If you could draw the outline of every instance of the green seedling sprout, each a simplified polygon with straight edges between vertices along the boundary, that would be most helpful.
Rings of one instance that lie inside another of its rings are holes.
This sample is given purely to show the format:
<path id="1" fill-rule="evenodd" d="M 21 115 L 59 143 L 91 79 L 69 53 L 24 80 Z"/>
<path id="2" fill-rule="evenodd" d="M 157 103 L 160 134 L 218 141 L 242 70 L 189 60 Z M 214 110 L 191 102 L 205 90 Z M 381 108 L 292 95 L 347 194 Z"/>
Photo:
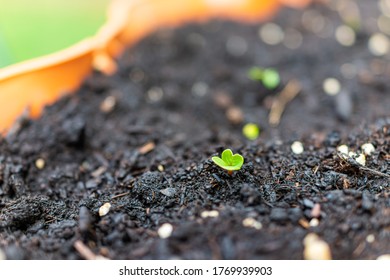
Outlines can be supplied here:
<path id="1" fill-rule="evenodd" d="M 278 87 L 280 83 L 280 77 L 278 71 L 272 68 L 268 68 L 264 69 L 257 67 L 253 67 L 249 70 L 248 75 L 251 80 L 257 81 L 261 81 L 262 83 L 267 89 L 272 90 Z"/>
<path id="2" fill-rule="evenodd" d="M 216 156 L 212 157 L 212 160 L 215 164 L 224 169 L 227 170 L 229 175 L 232 175 L 234 170 L 240 170 L 244 162 L 244 158 L 239 154 L 234 154 L 233 156 L 233 152 L 229 149 L 226 149 L 222 152 L 221 157 Z"/>
<path id="3" fill-rule="evenodd" d="M 260 131 L 259 127 L 256 124 L 252 123 L 248 123 L 243 127 L 242 132 L 245 137 L 250 140 L 254 140 L 258 138 Z"/>

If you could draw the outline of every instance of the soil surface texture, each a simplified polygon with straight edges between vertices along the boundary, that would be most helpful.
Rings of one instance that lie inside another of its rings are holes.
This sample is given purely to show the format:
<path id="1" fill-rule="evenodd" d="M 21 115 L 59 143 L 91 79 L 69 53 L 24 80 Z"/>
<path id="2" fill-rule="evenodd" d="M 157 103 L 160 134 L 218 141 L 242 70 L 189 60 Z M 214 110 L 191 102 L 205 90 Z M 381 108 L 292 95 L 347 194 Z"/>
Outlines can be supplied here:
<path id="1" fill-rule="evenodd" d="M 20 119 L 9 134 L 0 139 L 0 257 L 8 259 L 278 259 L 330 258 L 337 259 L 374 259 L 390 253 L 390 81 L 389 39 L 379 19 L 384 18 L 374 1 L 343 1 L 330 1 L 332 5 L 313 5 L 303 10 L 283 9 L 270 23 L 242 24 L 218 20 L 158 31 L 127 51 L 118 61 L 119 71 L 110 77 L 95 72 L 77 92 L 46 108 L 42 117 L 36 120 Z M 279 87 L 271 90 L 248 78 L 248 70 L 253 66 L 278 69 L 281 80 Z M 244 167 L 231 175 L 213 163 L 211 158 L 228 148 L 244 157 Z M 243 125 L 255 122 L 260 128 L 260 136 L 249 141 L 242 133 Z M 348 155 L 339 152 L 341 145 L 346 145 L 352 153 Z M 375 147 L 371 152 L 364 147 L 367 142 Z"/>

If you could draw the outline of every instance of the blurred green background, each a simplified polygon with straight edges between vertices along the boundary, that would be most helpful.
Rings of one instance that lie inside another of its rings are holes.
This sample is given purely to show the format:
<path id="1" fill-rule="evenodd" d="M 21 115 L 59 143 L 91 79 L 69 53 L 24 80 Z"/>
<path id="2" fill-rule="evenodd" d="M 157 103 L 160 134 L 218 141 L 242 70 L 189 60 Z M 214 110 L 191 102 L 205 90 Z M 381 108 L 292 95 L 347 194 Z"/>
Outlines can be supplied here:
<path id="1" fill-rule="evenodd" d="M 110 0 L 0 0 L 0 68 L 12 64 L 29 59 L 52 53 L 70 46 L 89 36 L 93 36 L 104 23 L 106 19 L 106 10 Z"/>

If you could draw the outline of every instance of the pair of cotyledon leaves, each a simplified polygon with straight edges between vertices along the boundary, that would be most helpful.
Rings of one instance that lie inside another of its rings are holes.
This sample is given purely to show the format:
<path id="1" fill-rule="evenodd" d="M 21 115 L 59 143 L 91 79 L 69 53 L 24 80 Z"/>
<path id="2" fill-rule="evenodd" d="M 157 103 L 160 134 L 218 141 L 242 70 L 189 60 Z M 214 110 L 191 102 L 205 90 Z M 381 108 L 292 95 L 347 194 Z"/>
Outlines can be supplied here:
<path id="1" fill-rule="evenodd" d="M 227 149 L 222 152 L 221 157 L 216 156 L 212 157 L 212 161 L 217 165 L 220 167 L 229 171 L 240 170 L 244 162 L 244 158 L 239 154 L 234 154 L 233 156 L 233 152 L 229 149 Z"/>
<path id="2" fill-rule="evenodd" d="M 275 89 L 279 86 L 280 82 L 280 77 L 278 71 L 272 68 L 267 68 L 263 69 L 259 67 L 253 67 L 249 70 L 248 74 L 249 78 L 255 81 L 261 81 L 264 86 L 268 89 L 271 90 Z"/>

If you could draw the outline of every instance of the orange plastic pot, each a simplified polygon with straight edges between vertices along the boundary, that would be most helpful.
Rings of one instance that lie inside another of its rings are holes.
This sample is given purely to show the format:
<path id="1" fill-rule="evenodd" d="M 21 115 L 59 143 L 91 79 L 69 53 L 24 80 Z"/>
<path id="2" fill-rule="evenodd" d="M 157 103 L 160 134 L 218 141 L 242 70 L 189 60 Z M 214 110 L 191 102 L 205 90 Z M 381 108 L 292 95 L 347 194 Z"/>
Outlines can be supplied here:
<path id="1" fill-rule="evenodd" d="M 311 0 L 167 0 L 113 0 L 107 12 L 107 22 L 93 38 L 89 38 L 65 50 L 0 69 L 0 132 L 5 133 L 11 127 L 18 117 L 27 112 L 31 118 L 39 116 L 45 106 L 54 102 L 64 95 L 75 91 L 92 70 L 96 69 L 111 75 L 116 69 L 115 59 L 128 47 L 155 30 L 167 26 L 178 26 L 186 22 L 205 21 L 217 17 L 242 21 L 250 22 L 265 20 L 271 18 L 283 4 L 295 7 L 303 7 Z"/>

